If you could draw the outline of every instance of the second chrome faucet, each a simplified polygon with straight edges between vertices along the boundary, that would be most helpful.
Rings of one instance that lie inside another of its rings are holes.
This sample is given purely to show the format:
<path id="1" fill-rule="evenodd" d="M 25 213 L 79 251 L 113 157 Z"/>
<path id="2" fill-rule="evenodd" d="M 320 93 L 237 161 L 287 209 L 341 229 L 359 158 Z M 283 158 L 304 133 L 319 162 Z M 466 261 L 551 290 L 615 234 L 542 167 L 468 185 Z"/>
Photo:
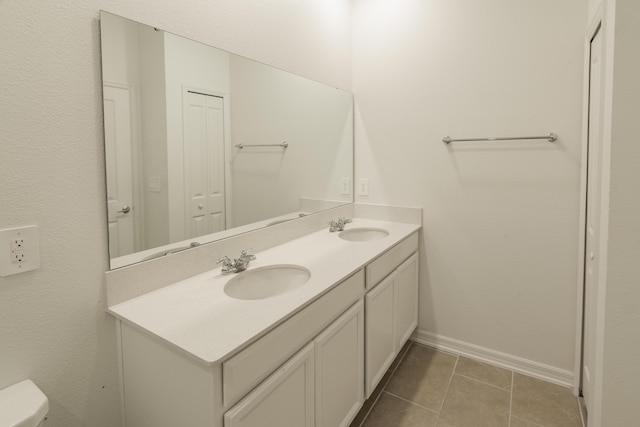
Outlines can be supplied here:
<path id="1" fill-rule="evenodd" d="M 250 253 L 253 249 L 245 249 L 242 250 L 239 258 L 233 260 L 226 256 L 219 259 L 215 262 L 218 264 L 222 263 L 222 274 L 236 273 L 243 271 L 247 269 L 250 262 L 256 259 L 256 256 Z"/>

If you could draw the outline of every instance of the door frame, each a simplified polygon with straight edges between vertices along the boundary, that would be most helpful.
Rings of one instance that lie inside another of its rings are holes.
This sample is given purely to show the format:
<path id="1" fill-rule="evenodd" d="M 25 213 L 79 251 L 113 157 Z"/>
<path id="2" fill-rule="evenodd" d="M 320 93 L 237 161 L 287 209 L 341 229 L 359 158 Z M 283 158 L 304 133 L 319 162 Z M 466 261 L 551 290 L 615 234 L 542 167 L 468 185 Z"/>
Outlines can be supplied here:
<path id="1" fill-rule="evenodd" d="M 585 292 L 586 244 L 589 143 L 590 81 L 591 47 L 592 41 L 599 32 L 602 37 L 602 49 L 601 104 L 606 105 L 606 86 L 608 69 L 609 43 L 607 39 L 611 36 L 604 26 L 605 20 L 603 14 L 602 5 L 600 5 L 587 29 L 584 40 L 583 106 L 582 121 L 582 132 L 580 186 L 580 201 L 578 247 L 578 257 L 576 331 L 573 392 L 576 396 L 580 396 L 581 392 L 583 369 L 583 350 L 585 307 Z M 604 292 L 601 292 L 606 272 L 606 253 L 607 231 L 602 225 L 609 221 L 603 206 L 608 206 L 608 181 L 609 167 L 607 163 L 608 155 L 605 146 L 609 143 L 606 134 L 607 120 L 603 114 L 604 108 L 601 108 L 601 131 L 603 148 L 601 161 L 601 194 L 599 210 L 601 214 L 599 221 L 598 263 L 597 288 L 596 330 L 593 332 L 596 351 L 594 376 L 591 380 L 592 388 L 592 408 L 589 408 L 589 420 L 598 420 L 601 410 L 601 377 L 602 358 L 600 349 L 602 348 L 604 333 L 602 326 L 604 322 Z M 581 410 L 584 405 L 582 398 L 580 397 Z"/>

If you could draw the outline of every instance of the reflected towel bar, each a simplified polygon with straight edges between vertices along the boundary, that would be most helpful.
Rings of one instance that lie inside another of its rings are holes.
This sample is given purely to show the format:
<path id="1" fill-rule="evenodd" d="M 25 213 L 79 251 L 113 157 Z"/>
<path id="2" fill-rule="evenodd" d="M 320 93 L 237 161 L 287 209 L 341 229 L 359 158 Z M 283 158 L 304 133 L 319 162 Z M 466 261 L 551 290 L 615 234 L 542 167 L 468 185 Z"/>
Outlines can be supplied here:
<path id="1" fill-rule="evenodd" d="M 554 133 L 549 133 L 548 135 L 542 136 L 533 136 L 511 137 L 499 137 L 477 138 L 473 138 L 453 139 L 449 136 L 445 136 L 442 140 L 445 144 L 449 144 L 450 142 L 461 141 L 491 141 L 514 140 L 524 140 L 541 139 L 545 139 L 551 142 L 557 141 L 558 136 Z"/>
<path id="2" fill-rule="evenodd" d="M 285 141 L 279 144 L 238 144 L 234 146 L 237 148 L 242 149 L 248 147 L 281 147 L 286 149 L 288 147 L 288 143 Z"/>

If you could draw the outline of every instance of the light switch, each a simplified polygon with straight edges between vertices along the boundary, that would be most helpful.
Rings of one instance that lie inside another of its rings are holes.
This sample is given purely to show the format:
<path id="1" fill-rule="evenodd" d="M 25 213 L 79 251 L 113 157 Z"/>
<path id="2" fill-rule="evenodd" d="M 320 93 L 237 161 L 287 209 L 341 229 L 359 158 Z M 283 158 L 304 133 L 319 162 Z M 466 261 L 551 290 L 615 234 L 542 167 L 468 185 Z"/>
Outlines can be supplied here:
<path id="1" fill-rule="evenodd" d="M 37 269 L 40 265 L 39 256 L 39 235 L 37 226 L 28 226 L 15 228 L 0 230 L 0 276 L 8 276 Z"/>
<path id="2" fill-rule="evenodd" d="M 148 178 L 148 191 L 151 192 L 160 193 L 162 190 L 161 182 L 161 178 L 158 176 L 151 176 L 149 177 Z"/>

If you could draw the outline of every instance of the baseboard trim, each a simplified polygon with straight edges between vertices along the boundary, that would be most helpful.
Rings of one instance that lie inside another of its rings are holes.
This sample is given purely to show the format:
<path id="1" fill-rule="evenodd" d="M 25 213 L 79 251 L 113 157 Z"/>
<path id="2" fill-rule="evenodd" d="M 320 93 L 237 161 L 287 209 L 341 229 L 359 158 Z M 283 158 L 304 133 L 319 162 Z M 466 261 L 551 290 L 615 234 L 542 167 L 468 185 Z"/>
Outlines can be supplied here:
<path id="1" fill-rule="evenodd" d="M 419 343 L 436 349 L 453 353 L 475 359 L 500 367 L 570 388 L 574 387 L 574 373 L 571 371 L 564 370 L 522 358 L 443 336 L 420 330 L 416 330 L 411 337 L 412 340 Z"/>

